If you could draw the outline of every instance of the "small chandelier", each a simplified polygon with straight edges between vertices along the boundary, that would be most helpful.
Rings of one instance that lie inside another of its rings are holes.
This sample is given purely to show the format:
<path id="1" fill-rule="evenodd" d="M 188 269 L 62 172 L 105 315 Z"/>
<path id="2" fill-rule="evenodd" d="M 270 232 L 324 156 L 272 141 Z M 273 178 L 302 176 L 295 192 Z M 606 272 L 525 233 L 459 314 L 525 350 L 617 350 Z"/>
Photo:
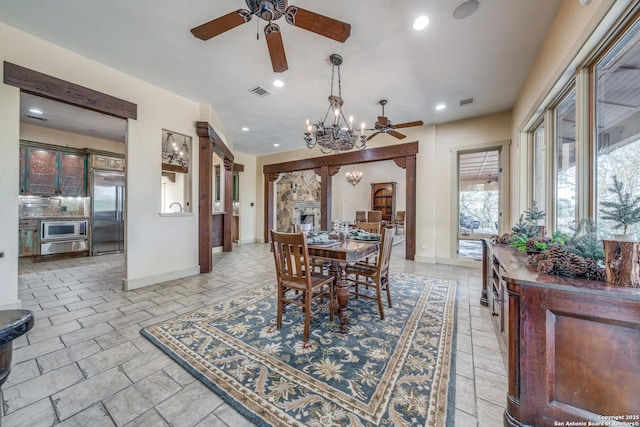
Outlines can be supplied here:
<path id="1" fill-rule="evenodd" d="M 341 83 L 340 66 L 343 60 L 341 56 L 337 54 L 331 54 L 330 59 L 332 65 L 331 94 L 329 97 L 329 106 L 323 120 L 316 123 L 311 123 L 307 119 L 304 139 L 309 149 L 315 148 L 316 144 L 320 146 L 322 152 L 325 154 L 351 150 L 355 147 L 362 149 L 366 148 L 366 138 L 364 134 L 365 123 L 362 124 L 359 132 L 353 130 L 353 119 L 352 115 L 347 123 L 342 107 L 344 102 L 341 96 Z M 338 71 L 338 94 L 334 96 L 334 79 L 336 66 Z M 330 111 L 332 114 L 332 123 L 327 122 Z"/>
<path id="2" fill-rule="evenodd" d="M 171 132 L 167 132 L 167 136 L 162 147 L 162 158 L 166 163 L 179 166 L 186 170 L 188 169 L 189 163 L 189 155 L 186 137 L 181 147 L 175 140 Z"/>
<path id="3" fill-rule="evenodd" d="M 363 172 L 358 170 L 356 170 L 355 166 L 354 166 L 352 171 L 346 173 L 346 179 L 348 183 L 355 187 L 361 180 L 363 176 Z"/>

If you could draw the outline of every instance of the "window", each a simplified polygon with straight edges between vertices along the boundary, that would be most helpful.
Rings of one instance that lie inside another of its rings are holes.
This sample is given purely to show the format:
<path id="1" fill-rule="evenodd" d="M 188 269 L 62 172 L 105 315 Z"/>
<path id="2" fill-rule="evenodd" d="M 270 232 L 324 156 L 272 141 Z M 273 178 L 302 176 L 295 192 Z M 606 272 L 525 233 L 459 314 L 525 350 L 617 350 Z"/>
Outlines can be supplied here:
<path id="1" fill-rule="evenodd" d="M 545 190 L 547 178 L 546 169 L 546 156 L 545 133 L 545 128 L 542 122 L 533 132 L 533 149 L 534 153 L 533 158 L 533 170 L 534 174 L 533 185 L 533 199 L 539 208 L 546 211 L 546 190 Z"/>
<path id="2" fill-rule="evenodd" d="M 556 133 L 555 144 L 555 181 L 556 187 L 555 198 L 556 230 L 568 232 L 575 226 L 576 216 L 576 103 L 576 93 L 574 88 L 560 103 L 555 112 Z"/>
<path id="3" fill-rule="evenodd" d="M 625 191 L 635 195 L 640 195 L 640 25 L 637 21 L 596 64 L 593 71 L 595 86 L 595 156 L 596 178 L 595 187 L 596 217 L 599 228 L 613 231 L 614 224 L 601 219 L 598 205 L 603 201 L 611 200 L 613 195 L 610 189 L 615 175 L 624 185 Z M 628 232 L 639 233 L 640 229 L 636 224 Z"/>

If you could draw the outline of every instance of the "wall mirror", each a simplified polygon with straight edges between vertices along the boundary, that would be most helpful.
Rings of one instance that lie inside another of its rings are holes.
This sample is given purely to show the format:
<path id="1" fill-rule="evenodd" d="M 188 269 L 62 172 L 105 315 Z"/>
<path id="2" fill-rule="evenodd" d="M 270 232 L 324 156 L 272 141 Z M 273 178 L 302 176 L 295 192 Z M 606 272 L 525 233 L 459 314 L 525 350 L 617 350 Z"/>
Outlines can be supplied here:
<path id="1" fill-rule="evenodd" d="M 161 178 L 162 200 L 161 213 L 174 213 L 191 212 L 191 176 L 190 172 L 191 168 L 191 137 L 168 130 L 163 130 L 161 151 L 162 155 L 162 176 Z"/>

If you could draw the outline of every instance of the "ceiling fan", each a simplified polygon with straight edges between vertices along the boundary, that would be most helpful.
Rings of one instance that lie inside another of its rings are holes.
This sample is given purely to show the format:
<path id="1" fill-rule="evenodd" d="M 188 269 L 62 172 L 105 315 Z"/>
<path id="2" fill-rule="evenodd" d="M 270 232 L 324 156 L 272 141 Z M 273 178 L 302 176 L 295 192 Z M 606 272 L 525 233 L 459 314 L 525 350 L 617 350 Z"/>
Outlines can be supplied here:
<path id="1" fill-rule="evenodd" d="M 423 126 L 423 121 L 416 121 L 397 124 L 393 124 L 384 114 L 384 107 L 387 103 L 387 100 L 384 99 L 379 101 L 379 103 L 382 107 L 382 116 L 378 116 L 378 120 L 375 124 L 373 129 L 367 129 L 376 131 L 367 137 L 367 141 L 371 139 L 377 135 L 383 133 L 391 135 L 398 139 L 402 139 L 407 136 L 395 130 L 395 129 L 419 126 Z"/>
<path id="2" fill-rule="evenodd" d="M 343 43 L 350 35 L 351 25 L 296 6 L 288 6 L 288 0 L 245 0 L 249 10 L 241 9 L 234 11 L 191 29 L 193 35 L 202 40 L 210 39 L 251 20 L 251 15 L 255 15 L 260 19 L 268 22 L 264 29 L 265 36 L 274 72 L 282 72 L 288 69 L 287 62 L 279 26 L 272 22 L 284 16 L 287 22 L 292 25 Z"/>

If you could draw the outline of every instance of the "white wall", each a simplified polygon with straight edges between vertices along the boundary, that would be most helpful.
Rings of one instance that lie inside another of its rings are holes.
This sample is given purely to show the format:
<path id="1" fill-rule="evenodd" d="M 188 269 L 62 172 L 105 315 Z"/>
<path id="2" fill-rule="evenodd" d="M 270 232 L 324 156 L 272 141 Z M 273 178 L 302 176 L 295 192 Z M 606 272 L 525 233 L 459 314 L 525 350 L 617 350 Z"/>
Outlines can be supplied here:
<path id="1" fill-rule="evenodd" d="M 163 127 L 190 136 L 196 141 L 195 122 L 200 119 L 203 109 L 201 105 L 96 62 L 0 23 L 0 40 L 11 40 L 11 43 L 0 43 L 0 59 L 96 90 L 138 104 L 138 119 L 129 121 L 126 149 L 127 169 L 126 285 L 130 288 L 151 284 L 169 278 L 195 274 L 199 271 L 197 247 L 197 215 L 160 217 L 159 213 L 161 204 L 161 140 Z M 1 84 L 0 89 L 0 141 L 4 154 L 0 159 L 0 251 L 5 250 L 5 257 L 0 259 L 0 307 L 17 303 L 18 223 L 18 197 L 19 89 Z M 197 154 L 194 153 L 192 173 L 198 176 Z M 197 212 L 197 197 L 191 197 L 194 202 L 193 211 Z M 197 194 L 197 180 L 193 180 L 193 193 Z"/>
<path id="2" fill-rule="evenodd" d="M 251 243 L 256 242 L 256 235 L 258 218 L 263 218 L 257 211 L 257 203 L 256 195 L 262 193 L 256 186 L 256 157 L 242 153 L 234 153 L 234 162 L 244 165 L 244 171 L 239 174 L 240 185 L 239 190 L 239 200 L 240 204 L 239 211 L 239 243 Z"/>
<path id="3" fill-rule="evenodd" d="M 371 192 L 371 183 L 396 182 L 396 211 L 405 210 L 406 202 L 406 175 L 405 170 L 397 166 L 393 161 L 389 161 L 375 162 L 357 165 L 356 169 L 363 172 L 363 179 L 354 187 L 346 181 L 346 173 L 352 171 L 353 166 L 343 166 L 333 178 L 332 197 L 333 216 L 330 220 L 351 221 L 355 220 L 355 211 L 360 210 L 368 211 L 372 209 Z"/>
<path id="4" fill-rule="evenodd" d="M 4 153 L 0 158 L 0 252 L 4 252 L 4 256 L 0 260 L 0 309 L 19 306 L 18 295 L 18 203 L 19 173 L 18 169 L 19 143 L 19 110 L 20 102 L 18 89 L 2 84 L 0 88 L 0 145 Z M 0 38 L 5 40 L 0 23 Z M 0 67 L 0 76 L 3 80 L 3 67 Z M 4 44 L 0 44 L 1 49 Z"/>

